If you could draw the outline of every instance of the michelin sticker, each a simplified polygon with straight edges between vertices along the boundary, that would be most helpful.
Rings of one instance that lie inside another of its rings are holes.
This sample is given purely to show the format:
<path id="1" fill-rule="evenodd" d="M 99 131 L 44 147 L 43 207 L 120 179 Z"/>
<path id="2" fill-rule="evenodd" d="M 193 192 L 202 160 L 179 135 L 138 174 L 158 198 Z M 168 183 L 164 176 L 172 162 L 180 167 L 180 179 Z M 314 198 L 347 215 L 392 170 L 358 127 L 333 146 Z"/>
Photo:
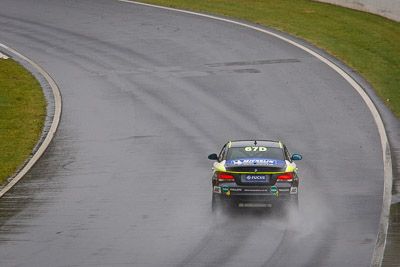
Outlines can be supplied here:
<path id="1" fill-rule="evenodd" d="M 254 165 L 261 166 L 275 166 L 279 165 L 284 166 L 285 164 L 285 162 L 281 160 L 264 158 L 248 158 L 244 159 L 238 159 L 230 160 L 226 161 L 226 165 L 235 166 L 250 166 Z"/>

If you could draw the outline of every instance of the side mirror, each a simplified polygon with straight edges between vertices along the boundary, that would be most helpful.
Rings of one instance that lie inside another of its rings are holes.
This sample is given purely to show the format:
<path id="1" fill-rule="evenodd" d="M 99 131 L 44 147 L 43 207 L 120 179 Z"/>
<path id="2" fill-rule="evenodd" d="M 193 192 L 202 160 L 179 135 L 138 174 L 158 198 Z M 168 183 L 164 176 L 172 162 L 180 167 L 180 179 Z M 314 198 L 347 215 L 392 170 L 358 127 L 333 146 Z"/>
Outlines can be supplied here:
<path id="1" fill-rule="evenodd" d="M 211 154 L 208 156 L 208 159 L 213 160 L 218 160 L 218 155 L 215 153 Z"/>
<path id="2" fill-rule="evenodd" d="M 302 156 L 298 154 L 293 154 L 291 158 L 293 160 L 301 160 L 302 158 Z"/>

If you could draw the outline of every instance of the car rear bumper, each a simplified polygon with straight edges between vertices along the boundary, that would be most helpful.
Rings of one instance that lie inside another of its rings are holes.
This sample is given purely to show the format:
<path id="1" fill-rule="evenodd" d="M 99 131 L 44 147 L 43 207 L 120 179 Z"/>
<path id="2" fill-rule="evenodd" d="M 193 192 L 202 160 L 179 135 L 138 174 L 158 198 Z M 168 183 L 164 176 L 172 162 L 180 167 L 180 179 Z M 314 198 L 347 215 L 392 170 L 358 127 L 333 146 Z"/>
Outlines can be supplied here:
<path id="1" fill-rule="evenodd" d="M 244 187 L 236 186 L 230 187 L 224 186 L 220 187 L 218 186 L 214 186 L 213 191 L 214 197 L 217 201 L 221 201 L 227 203 L 233 203 L 241 207 L 270 207 L 277 204 L 281 203 L 282 204 L 297 200 L 297 187 L 279 187 L 275 186 L 267 187 Z"/>

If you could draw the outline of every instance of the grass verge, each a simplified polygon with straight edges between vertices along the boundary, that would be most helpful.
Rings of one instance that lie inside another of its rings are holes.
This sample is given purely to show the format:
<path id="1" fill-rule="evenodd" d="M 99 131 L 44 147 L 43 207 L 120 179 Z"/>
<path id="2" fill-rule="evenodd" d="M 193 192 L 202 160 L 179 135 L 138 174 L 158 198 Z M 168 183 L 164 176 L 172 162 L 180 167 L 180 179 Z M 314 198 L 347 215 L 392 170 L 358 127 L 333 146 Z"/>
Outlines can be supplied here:
<path id="1" fill-rule="evenodd" d="M 400 119 L 400 23 L 389 20 L 382 17 L 337 6 L 304 0 L 198 0 L 194 1 L 180 0 L 140 0 L 143 2 L 178 8 L 200 11 L 213 14 L 217 14 L 240 19 L 271 27 L 301 38 L 333 55 L 361 74 L 370 83 L 396 116 Z"/>
<path id="2" fill-rule="evenodd" d="M 39 83 L 32 74 L 16 62 L 11 59 L 1 59 L 0 62 L 0 155 L 0 184 L 13 175 L 18 168 L 22 166 L 26 159 L 30 156 L 42 133 L 43 128 L 46 115 L 46 101 L 41 87 Z"/>

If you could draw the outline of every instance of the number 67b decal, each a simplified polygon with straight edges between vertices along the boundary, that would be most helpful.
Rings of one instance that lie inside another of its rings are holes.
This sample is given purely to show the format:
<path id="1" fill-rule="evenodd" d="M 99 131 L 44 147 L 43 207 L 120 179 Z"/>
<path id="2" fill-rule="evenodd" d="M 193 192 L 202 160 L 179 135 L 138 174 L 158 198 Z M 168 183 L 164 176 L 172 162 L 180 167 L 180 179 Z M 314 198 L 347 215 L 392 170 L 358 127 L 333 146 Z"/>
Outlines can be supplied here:
<path id="1" fill-rule="evenodd" d="M 245 151 L 267 151 L 267 148 L 265 147 L 245 147 Z"/>

